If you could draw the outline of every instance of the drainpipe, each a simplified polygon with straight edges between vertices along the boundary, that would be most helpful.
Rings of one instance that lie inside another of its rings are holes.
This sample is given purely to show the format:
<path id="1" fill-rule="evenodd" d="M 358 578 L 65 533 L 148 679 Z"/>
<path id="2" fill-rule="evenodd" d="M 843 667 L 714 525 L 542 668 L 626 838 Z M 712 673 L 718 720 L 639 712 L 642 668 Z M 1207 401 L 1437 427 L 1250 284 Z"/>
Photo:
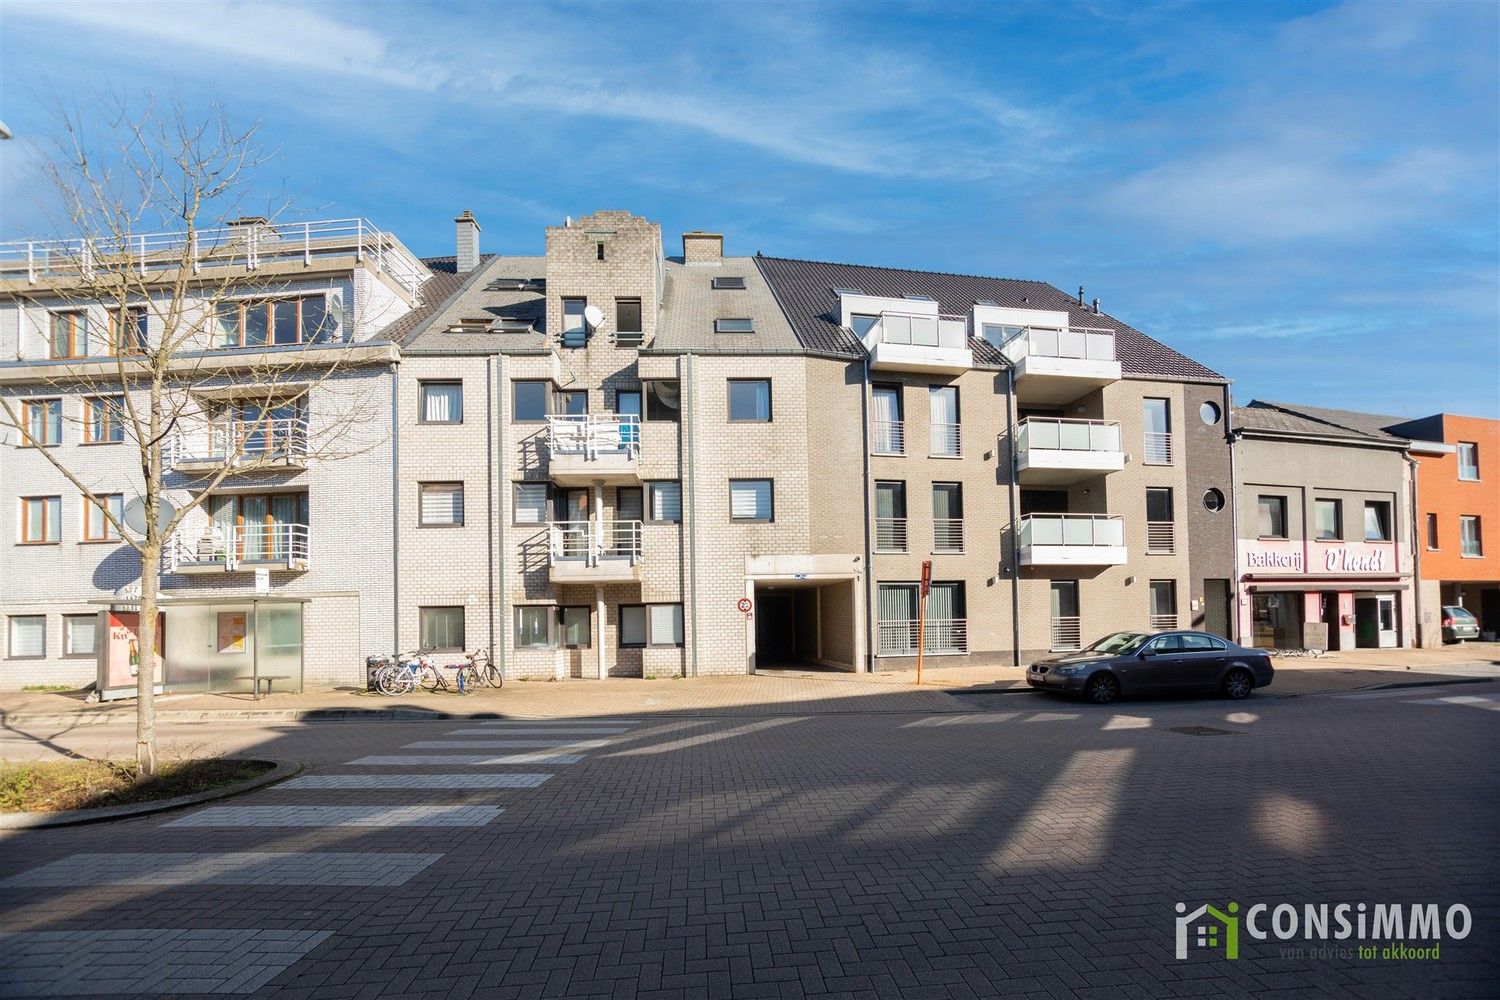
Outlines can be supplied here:
<path id="1" fill-rule="evenodd" d="M 680 399 L 682 424 L 681 430 L 686 442 L 686 464 L 688 476 L 688 494 L 686 499 L 688 592 L 684 597 L 684 610 L 691 608 L 691 652 L 689 658 L 690 676 L 697 677 L 699 672 L 699 625 L 696 604 L 697 593 L 696 584 L 696 467 L 694 463 L 693 407 L 696 396 L 692 388 L 693 356 L 690 352 L 684 355 L 683 376 L 680 382 Z"/>
<path id="2" fill-rule="evenodd" d="M 496 455 L 494 449 L 494 389 L 493 366 L 486 364 L 486 449 L 488 457 L 487 466 L 487 515 L 486 519 L 487 537 L 487 580 L 488 614 L 490 645 L 493 649 L 496 633 L 495 580 L 495 555 L 496 551 L 495 524 L 497 506 L 494 485 L 494 471 L 496 464 Z"/>
<path id="3" fill-rule="evenodd" d="M 865 622 L 867 643 L 866 656 L 866 671 L 873 674 L 876 651 L 876 622 L 873 603 L 873 571 L 871 527 L 872 505 L 872 490 L 870 454 L 868 405 L 870 388 L 870 357 L 867 351 L 863 361 L 863 378 L 861 386 L 861 413 L 864 527 L 864 548 L 863 552 L 866 614 Z"/>
<path id="4" fill-rule="evenodd" d="M 392 562 L 391 574 L 392 584 L 392 632 L 393 652 L 398 654 L 402 647 L 399 638 L 401 605 L 400 598 L 399 522 L 400 494 L 399 451 L 400 430 L 399 417 L 399 386 L 398 365 L 392 364 L 391 372 L 390 408 L 392 437 L 391 456 L 391 481 L 392 521 L 391 528 Z"/>
<path id="5" fill-rule="evenodd" d="M 1224 389 L 1224 416 L 1227 442 L 1229 450 L 1230 491 L 1228 501 L 1231 513 L 1230 521 L 1233 538 L 1233 552 L 1231 566 L 1231 620 L 1230 629 L 1236 643 L 1244 646 L 1244 638 L 1241 632 L 1241 590 L 1242 582 L 1239 561 L 1239 482 L 1236 447 L 1240 439 L 1240 432 L 1232 426 L 1232 411 L 1229 386 Z"/>
<path id="6" fill-rule="evenodd" d="M 1415 617 L 1413 633 L 1414 648 L 1422 648 L 1423 630 L 1421 584 L 1421 552 L 1423 547 L 1419 541 L 1418 529 L 1419 519 L 1419 501 L 1418 462 L 1407 452 L 1403 452 L 1403 458 L 1407 466 L 1410 478 L 1410 541 L 1413 564 L 1412 572 L 1413 586 L 1413 613 Z"/>
<path id="7" fill-rule="evenodd" d="M 502 607 L 506 596 L 505 565 L 506 526 L 502 516 L 495 519 L 497 526 L 497 543 L 494 548 L 497 562 L 499 597 Z M 494 395 L 492 403 L 495 415 L 504 413 L 501 397 L 505 385 L 504 366 L 505 358 L 502 353 L 494 356 L 495 375 L 493 389 Z M 505 677 L 506 653 L 506 636 L 491 631 L 492 644 L 490 655 L 500 672 L 501 678 Z M 506 423 L 502 420 L 491 422 L 492 427 L 497 427 L 497 451 L 491 457 L 491 466 L 501 461 L 506 452 Z"/>
<path id="8" fill-rule="evenodd" d="M 1016 667 L 1021 665 L 1020 648 L 1019 603 L 1019 526 L 1017 518 L 1018 502 L 1017 496 L 1018 462 L 1015 434 L 1015 378 L 1013 365 L 1006 365 L 1007 379 L 1007 444 L 1010 474 L 1007 489 L 1009 502 L 1011 531 L 1010 560 L 1013 657 Z"/>

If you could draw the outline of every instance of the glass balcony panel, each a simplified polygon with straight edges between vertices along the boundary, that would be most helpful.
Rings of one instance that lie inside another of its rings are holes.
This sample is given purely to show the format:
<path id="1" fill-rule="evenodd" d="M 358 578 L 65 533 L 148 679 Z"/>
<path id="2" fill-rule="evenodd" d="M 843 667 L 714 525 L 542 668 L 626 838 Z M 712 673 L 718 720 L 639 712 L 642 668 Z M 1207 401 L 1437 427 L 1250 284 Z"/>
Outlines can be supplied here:
<path id="1" fill-rule="evenodd" d="M 1087 337 L 1082 333 L 1071 329 L 1058 333 L 1058 357 L 1080 359 L 1086 357 L 1087 351 Z"/>
<path id="2" fill-rule="evenodd" d="M 1071 450 L 1088 450 L 1090 446 L 1090 425 L 1081 423 L 1058 423 L 1057 427 L 1059 432 L 1061 448 Z"/>
<path id="3" fill-rule="evenodd" d="M 1110 424 L 1095 424 L 1090 426 L 1090 450 L 1115 452 L 1120 450 L 1120 429 L 1118 425 Z"/>
<path id="4" fill-rule="evenodd" d="M 934 347 L 938 345 L 938 322 L 936 317 L 915 316 L 910 318 L 912 341 L 913 345 Z"/>
<path id="5" fill-rule="evenodd" d="M 1031 532 L 1030 544 L 1039 545 L 1058 545 L 1065 544 L 1064 521 L 1060 518 L 1046 518 L 1038 520 L 1034 518 L 1028 522 Z"/>
<path id="6" fill-rule="evenodd" d="M 1061 520 L 1063 532 L 1063 543 L 1069 545 L 1089 545 L 1094 543 L 1094 523 L 1091 519 L 1083 518 L 1065 518 Z"/>
<path id="7" fill-rule="evenodd" d="M 882 339 L 885 343 L 896 344 L 910 344 L 912 340 L 911 317 L 895 315 L 887 315 L 882 317 Z"/>

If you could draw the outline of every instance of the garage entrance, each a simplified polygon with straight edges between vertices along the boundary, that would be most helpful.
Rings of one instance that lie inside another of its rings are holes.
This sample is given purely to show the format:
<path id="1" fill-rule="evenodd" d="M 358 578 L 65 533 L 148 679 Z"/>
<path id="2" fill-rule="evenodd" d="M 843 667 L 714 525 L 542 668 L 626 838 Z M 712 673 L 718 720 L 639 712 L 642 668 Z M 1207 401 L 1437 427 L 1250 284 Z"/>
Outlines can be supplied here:
<path id="1" fill-rule="evenodd" d="M 756 671 L 781 669 L 855 671 L 857 667 L 855 648 L 854 581 L 819 582 L 793 581 L 756 582 L 754 589 L 754 667 Z"/>

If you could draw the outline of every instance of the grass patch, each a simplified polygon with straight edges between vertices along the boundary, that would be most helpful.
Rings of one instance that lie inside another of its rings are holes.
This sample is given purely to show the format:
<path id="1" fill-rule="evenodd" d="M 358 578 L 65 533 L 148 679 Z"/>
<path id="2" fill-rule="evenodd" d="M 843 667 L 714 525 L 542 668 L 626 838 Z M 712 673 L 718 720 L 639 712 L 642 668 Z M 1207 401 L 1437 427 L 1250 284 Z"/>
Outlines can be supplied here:
<path id="1" fill-rule="evenodd" d="M 23 691 L 32 692 L 68 692 L 76 689 L 75 685 L 63 684 L 32 684 L 23 687 Z"/>
<path id="2" fill-rule="evenodd" d="M 263 774 L 275 767 L 269 762 L 228 758 L 166 761 L 158 764 L 157 775 L 145 783 L 137 783 L 138 768 L 134 761 L 78 760 L 43 762 L 12 762 L 0 764 L 0 812 L 49 812 L 144 803 L 211 790 L 241 782 Z"/>

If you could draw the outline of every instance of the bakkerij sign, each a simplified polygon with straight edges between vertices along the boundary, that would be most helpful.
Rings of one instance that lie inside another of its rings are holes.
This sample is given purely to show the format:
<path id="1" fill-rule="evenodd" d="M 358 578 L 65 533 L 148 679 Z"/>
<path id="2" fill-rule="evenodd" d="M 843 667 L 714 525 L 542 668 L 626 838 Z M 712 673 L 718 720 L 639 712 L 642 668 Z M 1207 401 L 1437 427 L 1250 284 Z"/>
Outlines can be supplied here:
<path id="1" fill-rule="evenodd" d="M 1440 939 L 1463 940 L 1472 931 L 1472 914 L 1462 902 L 1445 906 L 1435 903 L 1310 903 L 1301 905 L 1256 903 L 1243 909 L 1232 900 L 1222 907 L 1207 903 L 1190 910 L 1185 902 L 1177 902 L 1174 939 L 1176 960 L 1188 960 L 1190 946 L 1220 952 L 1229 960 L 1239 959 L 1242 934 L 1253 941 L 1300 941 L 1310 943 L 1342 942 L 1383 944 L 1384 948 L 1360 947 L 1356 958 L 1437 959 Z"/>

